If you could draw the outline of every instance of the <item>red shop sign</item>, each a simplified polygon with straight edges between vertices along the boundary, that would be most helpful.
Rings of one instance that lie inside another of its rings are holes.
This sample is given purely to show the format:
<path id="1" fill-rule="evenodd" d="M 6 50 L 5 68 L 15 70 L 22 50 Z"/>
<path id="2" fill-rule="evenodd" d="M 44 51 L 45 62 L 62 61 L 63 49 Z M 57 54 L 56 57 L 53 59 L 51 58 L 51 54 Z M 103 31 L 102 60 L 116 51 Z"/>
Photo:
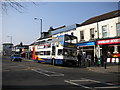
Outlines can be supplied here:
<path id="1" fill-rule="evenodd" d="M 120 38 L 115 38 L 117 39 L 112 39 L 100 40 L 97 41 L 97 45 L 101 45 L 108 44 L 115 44 L 120 43 Z"/>

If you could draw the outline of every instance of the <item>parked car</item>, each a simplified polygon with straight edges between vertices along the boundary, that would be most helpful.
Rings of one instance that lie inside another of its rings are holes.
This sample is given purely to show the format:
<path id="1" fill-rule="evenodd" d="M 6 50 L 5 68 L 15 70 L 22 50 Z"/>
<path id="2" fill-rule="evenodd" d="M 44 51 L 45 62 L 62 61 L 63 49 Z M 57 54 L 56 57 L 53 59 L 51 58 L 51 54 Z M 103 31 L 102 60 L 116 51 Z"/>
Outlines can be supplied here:
<path id="1" fill-rule="evenodd" d="M 12 56 L 11 54 L 10 60 L 13 61 L 20 61 L 21 62 L 22 61 L 22 57 L 18 54 L 13 54 Z"/>

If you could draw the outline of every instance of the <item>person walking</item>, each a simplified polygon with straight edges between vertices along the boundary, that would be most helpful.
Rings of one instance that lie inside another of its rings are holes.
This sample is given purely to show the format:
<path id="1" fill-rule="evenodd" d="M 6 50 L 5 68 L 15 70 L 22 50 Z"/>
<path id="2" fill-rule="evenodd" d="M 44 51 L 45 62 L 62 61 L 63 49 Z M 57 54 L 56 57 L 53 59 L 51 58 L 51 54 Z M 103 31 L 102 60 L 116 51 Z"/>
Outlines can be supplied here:
<path id="1" fill-rule="evenodd" d="M 95 58 L 95 65 L 97 65 L 98 59 L 96 54 L 94 60 Z"/>
<path id="2" fill-rule="evenodd" d="M 102 68 L 104 65 L 104 61 L 105 55 L 102 54 L 100 57 Z"/>
<path id="3" fill-rule="evenodd" d="M 82 54 L 81 56 L 80 51 L 77 56 L 78 62 L 78 66 L 81 66 L 81 60 Z"/>
<path id="4" fill-rule="evenodd" d="M 103 59 L 104 61 L 104 67 L 106 70 L 107 66 L 107 55 L 104 55 Z"/>
<path id="5" fill-rule="evenodd" d="M 88 67 L 92 66 L 91 65 L 91 55 L 87 55 Z"/>
<path id="6" fill-rule="evenodd" d="M 86 60 L 86 54 L 87 53 L 83 52 L 82 57 L 83 62 L 83 66 L 85 66 Z"/>

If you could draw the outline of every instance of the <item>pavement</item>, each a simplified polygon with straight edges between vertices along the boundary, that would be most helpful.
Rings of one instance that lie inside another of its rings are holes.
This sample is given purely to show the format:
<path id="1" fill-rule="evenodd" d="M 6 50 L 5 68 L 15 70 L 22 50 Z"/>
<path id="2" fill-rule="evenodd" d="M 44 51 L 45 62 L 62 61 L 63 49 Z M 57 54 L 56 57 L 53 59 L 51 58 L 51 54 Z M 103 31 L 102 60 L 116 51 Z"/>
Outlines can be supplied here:
<path id="1" fill-rule="evenodd" d="M 100 73 L 107 73 L 120 74 L 120 65 L 116 64 L 112 64 L 114 65 L 108 65 L 106 69 L 105 68 L 101 66 L 97 67 L 97 66 L 88 67 L 85 69 L 88 69 L 90 71 Z"/>

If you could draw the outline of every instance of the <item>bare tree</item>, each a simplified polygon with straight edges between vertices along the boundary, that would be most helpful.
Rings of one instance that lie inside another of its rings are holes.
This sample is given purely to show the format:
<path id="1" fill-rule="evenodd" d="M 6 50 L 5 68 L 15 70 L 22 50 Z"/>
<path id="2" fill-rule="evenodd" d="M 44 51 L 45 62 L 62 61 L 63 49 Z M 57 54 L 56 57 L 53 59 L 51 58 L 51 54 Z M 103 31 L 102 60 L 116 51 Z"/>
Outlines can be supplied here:
<path id="1" fill-rule="evenodd" d="M 3 12 L 8 12 L 6 11 L 10 8 L 12 8 L 21 13 L 22 13 L 22 10 L 25 9 L 24 4 L 21 3 L 16 1 L 17 0 L 1 0 L 3 1 L 0 0 L 1 4 L 2 4 L 2 8 Z M 34 2 L 31 1 L 33 0 L 29 0 L 35 5 L 37 4 Z M 24 1 L 25 1 L 26 0 L 24 0 Z"/>

